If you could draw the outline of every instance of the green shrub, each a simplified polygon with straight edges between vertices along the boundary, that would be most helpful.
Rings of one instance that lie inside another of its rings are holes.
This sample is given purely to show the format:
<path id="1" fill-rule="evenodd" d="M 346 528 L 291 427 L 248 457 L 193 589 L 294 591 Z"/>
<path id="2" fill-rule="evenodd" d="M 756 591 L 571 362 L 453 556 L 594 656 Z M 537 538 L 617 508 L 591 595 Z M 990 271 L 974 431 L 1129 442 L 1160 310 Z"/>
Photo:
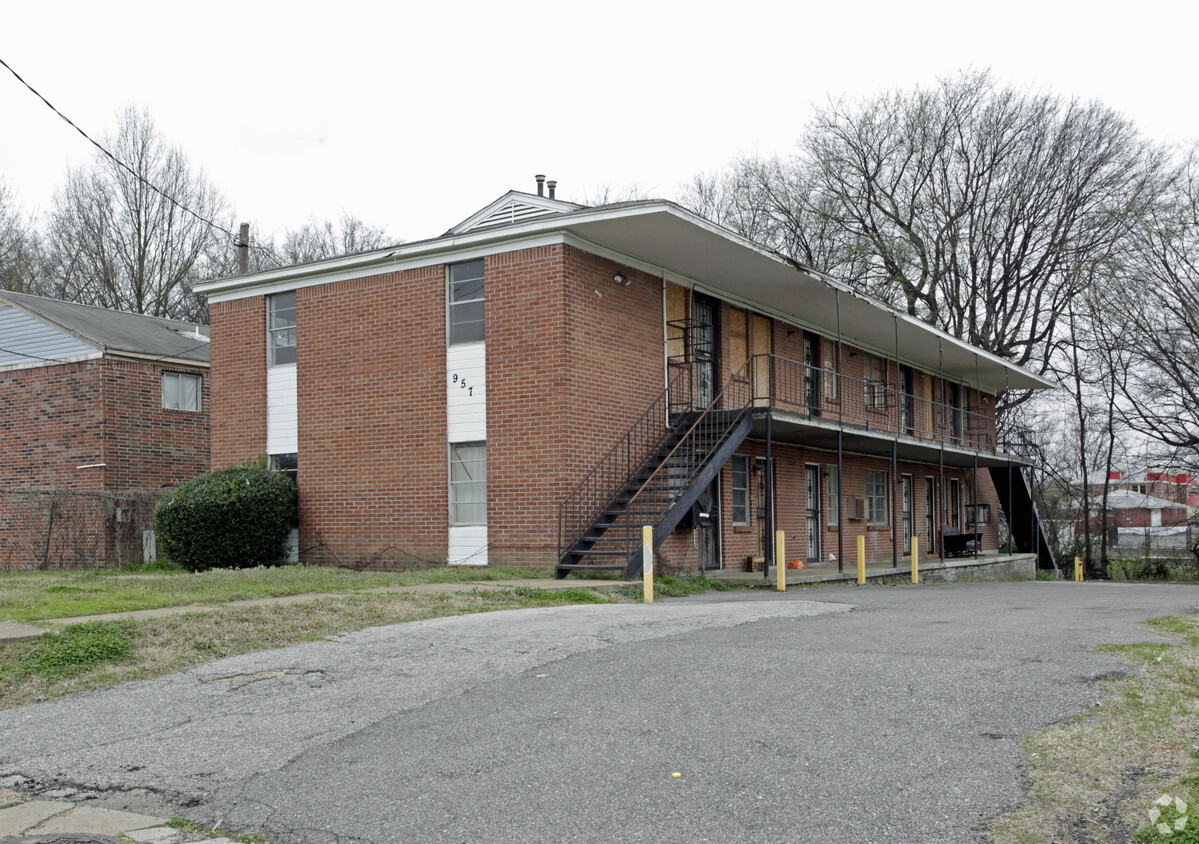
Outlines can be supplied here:
<path id="1" fill-rule="evenodd" d="M 165 495 L 155 508 L 155 527 L 164 552 L 173 561 L 189 571 L 201 571 L 216 568 L 245 568 L 277 564 L 287 556 L 287 537 L 296 514 L 296 491 L 294 483 L 286 474 L 270 470 L 261 462 L 219 469 L 194 478 Z"/>

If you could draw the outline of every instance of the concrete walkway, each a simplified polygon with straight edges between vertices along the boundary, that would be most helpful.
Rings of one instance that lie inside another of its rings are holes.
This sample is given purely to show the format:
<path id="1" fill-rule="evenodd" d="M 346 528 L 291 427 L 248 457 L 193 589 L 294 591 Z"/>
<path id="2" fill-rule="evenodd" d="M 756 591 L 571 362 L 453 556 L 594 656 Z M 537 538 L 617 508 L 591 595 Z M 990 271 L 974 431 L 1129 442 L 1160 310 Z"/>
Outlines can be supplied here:
<path id="1" fill-rule="evenodd" d="M 69 802 L 66 798 L 85 800 L 89 796 L 68 788 L 47 794 L 57 794 L 65 799 L 49 800 L 40 795 L 38 799 L 26 800 L 20 792 L 2 786 L 0 793 L 0 825 L 0 844 L 46 844 L 69 841 L 80 844 L 119 844 L 118 835 L 141 844 L 181 844 L 185 842 L 204 841 L 210 844 L 236 844 L 230 839 L 167 827 L 168 818 L 110 809 L 90 805 L 86 802 Z M 7 777 L 0 781 L 20 786 L 22 777 Z"/>

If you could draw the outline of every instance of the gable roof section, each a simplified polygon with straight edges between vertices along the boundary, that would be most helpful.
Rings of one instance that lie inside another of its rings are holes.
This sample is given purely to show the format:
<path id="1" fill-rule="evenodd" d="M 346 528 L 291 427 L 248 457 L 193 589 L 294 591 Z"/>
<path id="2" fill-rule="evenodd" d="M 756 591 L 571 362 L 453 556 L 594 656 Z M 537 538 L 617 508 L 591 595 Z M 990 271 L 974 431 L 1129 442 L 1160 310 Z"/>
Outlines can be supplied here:
<path id="1" fill-rule="evenodd" d="M 320 262 L 201 282 L 196 289 L 209 297 L 210 303 L 411 268 L 552 243 L 564 243 L 677 283 L 691 283 L 719 297 L 831 337 L 841 336 L 847 344 L 903 361 L 992 393 L 1007 389 L 1047 389 L 1058 385 L 864 295 L 812 269 L 797 264 L 668 200 L 639 200 L 586 208 L 513 190 L 440 237 Z M 545 208 L 513 223 L 500 220 L 506 201 L 542 201 L 567 208 Z"/>
<path id="2" fill-rule="evenodd" d="M 518 223 L 542 217 L 561 214 L 582 209 L 587 206 L 513 190 L 500 197 L 446 232 L 447 236 L 465 233 L 471 231 Z"/>
<path id="3" fill-rule="evenodd" d="M 208 335 L 207 326 L 162 318 L 116 311 L 20 293 L 0 291 L 0 306 L 9 306 L 74 339 L 77 344 L 63 344 L 77 351 L 85 345 L 96 352 L 110 357 L 171 362 L 207 368 L 209 360 Z M 39 355 L 41 362 L 63 359 L 52 355 Z M 7 338 L 0 338 L 0 347 L 9 348 L 6 344 Z M 26 364 L 40 362 L 32 355 Z M 30 348 L 9 350 L 31 352 Z"/>

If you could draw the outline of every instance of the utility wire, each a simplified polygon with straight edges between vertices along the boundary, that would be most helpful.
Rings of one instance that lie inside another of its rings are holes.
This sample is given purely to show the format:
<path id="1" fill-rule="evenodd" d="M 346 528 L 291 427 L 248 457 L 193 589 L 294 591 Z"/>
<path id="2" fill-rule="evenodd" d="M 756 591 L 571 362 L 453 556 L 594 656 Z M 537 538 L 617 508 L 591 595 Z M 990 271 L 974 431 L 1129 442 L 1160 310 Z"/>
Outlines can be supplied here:
<path id="1" fill-rule="evenodd" d="M 189 214 L 199 221 L 227 235 L 236 242 L 239 238 L 232 231 L 186 207 L 135 171 L 96 141 L 51 103 L 25 80 L 6 62 L 0 57 L 0 63 L 23 85 L 38 98 L 59 117 L 74 129 L 104 155 L 126 171 L 137 180 L 158 194 L 178 209 Z M 244 245 L 237 241 L 238 246 Z"/>

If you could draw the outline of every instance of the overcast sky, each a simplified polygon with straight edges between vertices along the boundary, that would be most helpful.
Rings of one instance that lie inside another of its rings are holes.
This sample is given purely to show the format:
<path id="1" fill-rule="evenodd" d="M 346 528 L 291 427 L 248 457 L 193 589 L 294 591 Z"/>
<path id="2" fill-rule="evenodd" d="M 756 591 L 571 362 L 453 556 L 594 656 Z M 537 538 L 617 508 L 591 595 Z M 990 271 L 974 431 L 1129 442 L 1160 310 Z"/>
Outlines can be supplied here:
<path id="1" fill-rule="evenodd" d="M 0 57 L 94 138 L 110 132 L 125 105 L 148 108 L 161 132 L 220 188 L 239 219 L 251 220 L 264 238 L 314 218 L 335 218 L 345 210 L 407 241 L 437 235 L 511 188 L 533 191 L 536 172 L 558 181 L 560 198 L 582 200 L 604 187 L 638 186 L 650 195 L 672 197 L 695 172 L 717 170 L 739 152 L 786 152 L 799 134 L 814 102 L 924 84 L 964 68 L 989 68 L 1003 82 L 1101 101 L 1130 117 L 1153 139 L 1180 143 L 1199 138 L 1194 63 L 1199 4 L 1151 1 L 1128 5 L 1017 0 L 996 5 L 914 0 L 880 3 L 741 2 L 713 4 L 620 0 L 601 3 L 541 2 L 372 3 L 342 2 L 41 2 L 8 3 L 0 15 Z M 29 212 L 46 209 L 67 168 L 89 160 L 91 146 L 0 67 L 0 172 Z"/>

